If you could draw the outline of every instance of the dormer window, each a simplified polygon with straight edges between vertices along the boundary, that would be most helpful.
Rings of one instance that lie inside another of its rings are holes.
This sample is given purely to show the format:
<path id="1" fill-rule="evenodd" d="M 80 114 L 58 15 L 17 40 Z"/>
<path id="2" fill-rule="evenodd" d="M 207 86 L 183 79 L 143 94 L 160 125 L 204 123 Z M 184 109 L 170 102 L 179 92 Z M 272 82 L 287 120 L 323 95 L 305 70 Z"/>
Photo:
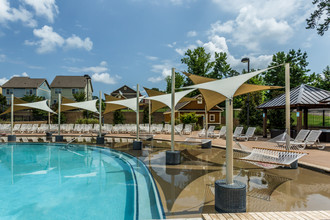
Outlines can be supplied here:
<path id="1" fill-rule="evenodd" d="M 198 97 L 197 100 L 197 104 L 203 104 L 203 100 L 202 97 Z"/>

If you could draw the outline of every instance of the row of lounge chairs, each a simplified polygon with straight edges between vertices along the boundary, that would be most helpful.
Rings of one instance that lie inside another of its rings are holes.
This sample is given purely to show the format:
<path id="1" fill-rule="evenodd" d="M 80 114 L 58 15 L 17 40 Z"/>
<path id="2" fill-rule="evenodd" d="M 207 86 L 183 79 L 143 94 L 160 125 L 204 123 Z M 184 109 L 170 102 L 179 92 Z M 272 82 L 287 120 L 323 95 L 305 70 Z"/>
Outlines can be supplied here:
<path id="1" fill-rule="evenodd" d="M 242 140 L 249 141 L 247 140 L 254 138 L 256 141 L 257 139 L 258 138 L 254 135 L 256 128 L 254 127 L 249 127 L 244 135 L 243 133 L 242 135 L 243 129 L 243 127 L 236 127 L 234 132 L 233 135 L 234 140 Z M 206 129 L 204 128 L 198 134 L 198 136 L 201 137 L 205 137 L 205 136 L 213 138 L 219 138 L 223 137 L 224 139 L 226 136 L 226 126 L 222 126 L 218 133 L 214 130 L 215 128 L 215 126 L 210 126 L 206 132 Z M 206 134 L 207 132 L 207 136 Z"/>
<path id="2" fill-rule="evenodd" d="M 58 132 L 58 124 L 15 124 L 12 131 L 16 134 L 23 134 L 42 133 L 51 132 L 53 133 Z M 81 134 L 85 133 L 95 133 L 99 132 L 99 124 L 61 124 L 60 129 L 61 133 L 77 133 Z M 114 125 L 108 124 L 104 124 L 101 128 L 101 133 L 136 133 L 136 124 L 118 124 Z M 158 134 L 163 133 L 167 134 L 171 133 L 171 125 L 167 124 L 163 125 L 164 124 L 152 124 L 149 130 L 149 124 L 140 124 L 139 127 L 141 132 L 149 133 L 149 132 Z M 184 125 L 180 124 L 175 126 L 175 133 L 188 135 L 192 133 L 192 125 L 188 124 Z M 1 133 L 9 133 L 11 129 L 10 124 L 0 124 L 0 129 Z"/>
<path id="3" fill-rule="evenodd" d="M 290 142 L 291 148 L 300 150 L 304 150 L 307 146 L 314 146 L 318 148 L 319 149 L 324 149 L 325 147 L 325 145 L 321 145 L 319 139 L 320 136 L 322 132 L 321 130 L 315 130 L 301 129 L 294 140 L 290 140 Z M 281 139 L 275 142 L 280 146 L 284 147 L 286 144 L 285 137 L 286 139 L 286 133 L 285 133 L 279 138 Z"/>

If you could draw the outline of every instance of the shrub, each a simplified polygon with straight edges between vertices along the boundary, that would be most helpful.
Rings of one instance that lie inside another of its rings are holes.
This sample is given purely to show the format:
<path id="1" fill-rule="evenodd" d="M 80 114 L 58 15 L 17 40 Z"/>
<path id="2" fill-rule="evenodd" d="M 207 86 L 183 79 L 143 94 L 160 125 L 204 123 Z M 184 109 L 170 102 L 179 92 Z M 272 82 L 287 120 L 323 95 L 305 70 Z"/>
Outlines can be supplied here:
<path id="1" fill-rule="evenodd" d="M 197 115 L 193 112 L 191 113 L 186 113 L 181 115 L 180 117 L 180 121 L 185 124 L 193 124 L 197 122 L 198 122 L 198 118 L 202 116 Z"/>
<path id="2" fill-rule="evenodd" d="M 76 120 L 75 124 L 98 124 L 99 122 L 99 120 L 98 119 L 86 118 L 80 118 Z"/>

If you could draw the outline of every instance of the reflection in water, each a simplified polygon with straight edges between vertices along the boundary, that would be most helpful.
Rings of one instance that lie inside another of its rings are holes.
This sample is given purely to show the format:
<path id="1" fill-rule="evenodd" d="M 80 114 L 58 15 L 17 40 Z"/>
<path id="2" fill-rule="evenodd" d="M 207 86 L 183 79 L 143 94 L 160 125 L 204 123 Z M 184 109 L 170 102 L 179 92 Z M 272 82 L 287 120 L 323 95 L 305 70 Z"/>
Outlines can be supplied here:
<path id="1" fill-rule="evenodd" d="M 176 145 L 176 149 L 181 150 L 182 164 L 173 166 L 165 165 L 165 151 L 170 148 L 170 143 L 165 141 L 161 142 L 155 141 L 144 141 L 144 148 L 140 151 L 131 150 L 133 145 L 120 143 L 113 143 L 110 147 L 126 152 L 135 156 L 142 160 L 149 168 L 153 176 L 157 183 L 162 200 L 166 215 L 176 217 L 200 217 L 200 213 L 215 213 L 214 206 L 214 182 L 218 179 L 225 179 L 225 150 L 215 148 L 209 149 L 201 149 L 200 147 L 180 144 Z M 234 171 L 235 179 L 245 183 L 247 186 L 247 211 L 280 211 L 303 210 L 327 210 L 330 206 L 330 177 L 329 175 L 302 168 L 294 170 L 281 168 L 270 170 L 265 170 L 245 162 L 234 160 Z"/>

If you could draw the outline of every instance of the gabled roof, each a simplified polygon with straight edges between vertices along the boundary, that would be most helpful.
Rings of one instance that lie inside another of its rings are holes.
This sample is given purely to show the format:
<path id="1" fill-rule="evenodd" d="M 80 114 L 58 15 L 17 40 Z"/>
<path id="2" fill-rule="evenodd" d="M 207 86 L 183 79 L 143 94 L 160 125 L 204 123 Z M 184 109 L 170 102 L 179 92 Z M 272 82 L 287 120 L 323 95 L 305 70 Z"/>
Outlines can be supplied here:
<path id="1" fill-rule="evenodd" d="M 111 93 L 111 95 L 117 97 L 115 96 L 120 95 L 120 91 L 122 93 L 124 98 L 132 98 L 136 97 L 136 91 L 128 86 L 127 85 L 123 85 L 123 86 L 116 90 Z M 138 95 L 141 96 L 141 94 Z"/>
<path id="2" fill-rule="evenodd" d="M 90 77 L 82 76 L 56 76 L 52 82 L 50 86 L 52 88 L 85 88 L 85 87 L 87 84 L 87 79 Z M 93 88 L 92 86 L 92 90 L 93 92 Z"/>
<path id="3" fill-rule="evenodd" d="M 312 108 L 329 107 L 330 105 L 330 104 L 328 104 L 320 103 L 320 100 L 324 99 L 330 96 L 330 91 L 323 90 L 315 87 L 310 86 L 303 84 L 301 84 L 301 85 L 295 88 L 290 91 L 290 101 L 291 107 L 305 107 Z M 285 94 L 283 94 L 276 97 L 269 101 L 258 106 L 257 108 L 261 109 L 280 108 L 284 108 L 285 104 Z"/>
<path id="4" fill-rule="evenodd" d="M 38 88 L 45 80 L 49 88 L 49 85 L 46 79 L 42 78 L 38 78 L 22 77 L 14 77 L 12 78 L 2 85 L 3 88 Z"/>
<path id="5" fill-rule="evenodd" d="M 327 97 L 319 101 L 321 103 L 329 103 L 330 101 L 330 96 Z"/>

